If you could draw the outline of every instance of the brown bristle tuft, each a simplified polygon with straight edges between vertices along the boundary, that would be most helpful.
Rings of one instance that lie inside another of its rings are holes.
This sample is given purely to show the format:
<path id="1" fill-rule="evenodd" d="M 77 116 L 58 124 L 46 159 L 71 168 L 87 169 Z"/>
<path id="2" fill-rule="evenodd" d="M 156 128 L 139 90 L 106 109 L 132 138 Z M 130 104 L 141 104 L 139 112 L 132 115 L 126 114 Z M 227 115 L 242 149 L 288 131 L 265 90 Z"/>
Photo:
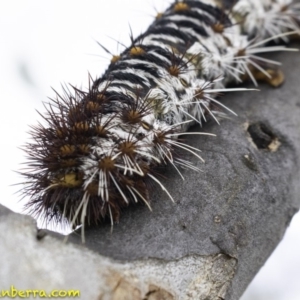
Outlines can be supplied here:
<path id="1" fill-rule="evenodd" d="M 75 123 L 75 124 L 73 128 L 75 131 L 82 132 L 87 132 L 89 130 L 89 126 L 87 122 L 79 122 Z"/>
<path id="2" fill-rule="evenodd" d="M 75 150 L 75 146 L 74 145 L 66 144 L 61 147 L 60 148 L 60 154 L 63 156 L 68 156 L 74 154 Z"/>
<path id="3" fill-rule="evenodd" d="M 223 24 L 219 23 L 216 23 L 212 25 L 212 30 L 213 28 L 214 32 L 222 34 L 223 33 L 225 28 Z"/>
<path id="4" fill-rule="evenodd" d="M 173 76 L 178 77 L 180 73 L 180 68 L 177 66 L 171 66 L 168 68 L 168 72 Z"/>
<path id="5" fill-rule="evenodd" d="M 89 154 L 90 150 L 90 146 L 86 144 L 82 144 L 78 145 L 78 147 L 79 151 L 83 154 Z"/>
<path id="6" fill-rule="evenodd" d="M 128 111 L 124 111 L 124 112 L 122 116 L 123 120 L 128 123 L 131 124 L 136 124 L 140 122 L 141 121 L 141 117 L 142 117 L 139 111 L 135 110 L 132 110 Z"/>
<path id="7" fill-rule="evenodd" d="M 126 141 L 124 142 L 119 145 L 119 149 L 121 153 L 129 156 L 132 157 L 134 156 L 136 147 L 134 143 L 129 141 Z"/>
<path id="8" fill-rule="evenodd" d="M 104 126 L 99 125 L 95 127 L 95 131 L 98 136 L 102 137 L 106 137 L 107 133 L 107 131 Z"/>
<path id="9" fill-rule="evenodd" d="M 58 138 L 64 138 L 66 135 L 66 133 L 63 129 L 59 128 L 60 129 L 56 129 L 56 134 Z"/>
<path id="10" fill-rule="evenodd" d="M 98 112 L 100 107 L 100 106 L 97 102 L 89 101 L 88 101 L 86 105 L 86 109 L 91 112 Z"/>
<path id="11" fill-rule="evenodd" d="M 110 172 L 114 170 L 115 168 L 115 164 L 114 160 L 110 157 L 106 156 L 108 157 L 105 157 L 99 161 L 98 165 L 101 170 L 106 172 Z"/>

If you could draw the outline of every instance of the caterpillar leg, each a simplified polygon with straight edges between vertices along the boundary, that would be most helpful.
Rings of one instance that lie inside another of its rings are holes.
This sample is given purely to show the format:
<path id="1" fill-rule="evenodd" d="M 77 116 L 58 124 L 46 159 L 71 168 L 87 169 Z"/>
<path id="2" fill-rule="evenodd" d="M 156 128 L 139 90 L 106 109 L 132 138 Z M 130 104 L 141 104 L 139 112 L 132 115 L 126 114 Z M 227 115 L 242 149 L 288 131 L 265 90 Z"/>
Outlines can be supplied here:
<path id="1" fill-rule="evenodd" d="M 252 70 L 252 74 L 257 81 L 265 82 L 266 83 L 275 88 L 276 88 L 282 85 L 285 79 L 285 78 L 284 74 L 282 70 L 278 68 L 279 69 L 274 69 L 268 68 L 270 69 L 266 69 L 265 72 L 261 72 L 261 71 L 256 69 Z M 266 75 L 268 74 L 269 76 Z"/>

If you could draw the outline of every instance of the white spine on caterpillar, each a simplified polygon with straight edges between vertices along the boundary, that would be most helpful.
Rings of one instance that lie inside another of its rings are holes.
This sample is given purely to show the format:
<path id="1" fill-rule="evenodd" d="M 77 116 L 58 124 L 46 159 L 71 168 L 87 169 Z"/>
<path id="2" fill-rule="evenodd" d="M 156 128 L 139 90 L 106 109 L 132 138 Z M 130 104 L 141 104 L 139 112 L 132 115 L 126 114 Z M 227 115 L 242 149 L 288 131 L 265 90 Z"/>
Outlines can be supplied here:
<path id="1" fill-rule="evenodd" d="M 218 1 L 186 0 L 172 4 L 163 14 L 159 14 L 155 21 L 144 34 L 132 40 L 132 44 L 119 55 L 113 56 L 111 64 L 102 77 L 94 81 L 86 92 L 74 88 L 75 93 L 71 94 L 67 88 L 65 96 L 57 95 L 57 99 L 49 104 L 47 113 L 43 117 L 48 123 L 48 127 L 38 126 L 33 128 L 34 142 L 27 145 L 26 150 L 28 154 L 30 170 L 22 175 L 28 178 L 24 193 L 32 196 L 28 206 L 36 214 L 45 214 L 48 219 L 54 218 L 60 221 L 66 219 L 73 224 L 96 223 L 108 217 L 113 221 L 118 219 L 120 210 L 131 203 L 143 202 L 150 208 L 146 180 L 154 181 L 174 200 L 156 176 L 156 167 L 163 164 L 172 164 L 182 177 L 178 165 L 195 170 L 198 169 L 177 155 L 175 149 L 188 151 L 203 160 L 196 149 L 178 140 L 192 124 L 205 122 L 209 118 L 213 118 L 217 123 L 222 114 L 221 109 L 234 113 L 216 99 L 218 92 L 236 91 L 245 90 L 241 88 L 225 88 L 230 83 L 239 83 L 248 78 L 257 86 L 257 79 L 273 80 L 272 68 L 280 63 L 258 56 L 259 53 L 277 51 L 294 51 L 283 46 L 264 46 L 270 40 L 286 40 L 291 32 L 298 30 L 299 12 L 299 4 L 286 0 L 271 1 L 245 0 L 236 1 L 226 0 L 223 8 Z"/>
<path id="2" fill-rule="evenodd" d="M 256 0 L 240 0 L 233 8 L 233 13 L 243 20 L 243 25 L 241 26 L 242 32 L 252 36 L 258 39 L 265 39 L 265 38 L 277 35 L 294 30 L 300 30 L 294 19 L 299 19 L 299 10 L 300 8 L 299 3 L 295 3 L 291 0 L 266 0 L 262 1 Z M 281 38 L 286 42 L 288 41 L 287 37 L 283 36 Z"/>

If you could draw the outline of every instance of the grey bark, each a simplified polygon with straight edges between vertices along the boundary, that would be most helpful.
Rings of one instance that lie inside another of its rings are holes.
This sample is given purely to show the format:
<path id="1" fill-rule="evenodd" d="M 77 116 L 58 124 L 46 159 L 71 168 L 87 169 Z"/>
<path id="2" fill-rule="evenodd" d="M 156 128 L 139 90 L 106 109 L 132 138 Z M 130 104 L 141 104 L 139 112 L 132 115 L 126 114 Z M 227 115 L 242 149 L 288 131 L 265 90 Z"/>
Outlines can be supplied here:
<path id="1" fill-rule="evenodd" d="M 35 226 L 29 217 L 14 215 L 4 209 L 0 209 L 0 254 L 6 268 L 0 268 L 0 289 L 12 283 L 23 288 L 81 289 L 82 299 L 219 299 L 234 300 L 239 299 L 249 283 L 280 241 L 293 216 L 299 208 L 300 176 L 299 160 L 300 154 L 300 90 L 299 79 L 300 54 L 280 54 L 273 57 L 283 62 L 283 69 L 286 79 L 285 85 L 275 90 L 263 84 L 260 92 L 231 93 L 222 97 L 222 102 L 240 115 L 221 122 L 220 126 L 210 121 L 201 129 L 196 127 L 191 130 L 215 133 L 218 137 L 185 136 L 186 143 L 201 150 L 206 163 L 202 164 L 198 159 L 188 154 L 183 156 L 204 172 L 198 173 L 188 170 L 181 170 L 185 181 L 170 167 L 166 168 L 165 177 L 162 182 L 175 199 L 174 204 L 157 185 L 152 190 L 152 212 L 141 205 L 124 210 L 119 223 L 114 225 L 112 234 L 110 224 L 85 229 L 86 244 L 82 246 L 80 232 L 70 235 L 68 245 L 57 240 L 58 234 L 50 234 L 38 242 L 35 237 Z M 31 276 L 24 276 L 27 271 Z"/>

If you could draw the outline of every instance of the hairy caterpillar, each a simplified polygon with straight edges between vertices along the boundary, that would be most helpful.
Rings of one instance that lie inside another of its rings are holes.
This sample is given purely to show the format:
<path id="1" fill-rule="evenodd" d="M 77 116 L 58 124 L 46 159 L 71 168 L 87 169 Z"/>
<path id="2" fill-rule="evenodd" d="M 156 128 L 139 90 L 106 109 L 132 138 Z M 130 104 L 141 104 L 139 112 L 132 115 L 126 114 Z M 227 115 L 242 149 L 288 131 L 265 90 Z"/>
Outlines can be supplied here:
<path id="1" fill-rule="evenodd" d="M 263 77 L 274 85 L 278 76 L 273 67 L 279 63 L 255 55 L 264 52 L 291 50 L 281 46 L 263 46 L 270 40 L 288 40 L 287 33 L 298 30 L 299 6 L 289 1 L 198 1 L 177 2 L 171 5 L 163 14 L 159 14 L 154 22 L 145 33 L 132 40 L 131 45 L 119 55 L 113 56 L 110 66 L 101 78 L 91 81 L 87 91 L 65 89 L 65 95 L 59 95 L 49 104 L 47 113 L 43 116 L 49 126 L 39 125 L 33 128 L 32 134 L 34 141 L 26 146 L 31 170 L 23 174 L 27 179 L 24 194 L 32 196 L 28 205 L 35 214 L 45 214 L 49 219 L 53 218 L 60 221 L 66 218 L 74 225 L 88 223 L 96 223 L 108 217 L 112 223 L 119 218 L 120 210 L 131 203 L 142 202 L 149 206 L 148 181 L 153 181 L 165 189 L 160 183 L 157 174 L 159 165 L 173 164 L 180 174 L 179 166 L 196 169 L 177 152 L 183 150 L 190 152 L 202 159 L 195 149 L 183 143 L 180 138 L 193 123 L 202 123 L 210 117 L 217 121 L 222 115 L 222 104 L 215 99 L 218 92 L 232 91 L 224 87 L 231 83 L 240 83 L 248 77 L 257 85 L 257 79 Z"/>

